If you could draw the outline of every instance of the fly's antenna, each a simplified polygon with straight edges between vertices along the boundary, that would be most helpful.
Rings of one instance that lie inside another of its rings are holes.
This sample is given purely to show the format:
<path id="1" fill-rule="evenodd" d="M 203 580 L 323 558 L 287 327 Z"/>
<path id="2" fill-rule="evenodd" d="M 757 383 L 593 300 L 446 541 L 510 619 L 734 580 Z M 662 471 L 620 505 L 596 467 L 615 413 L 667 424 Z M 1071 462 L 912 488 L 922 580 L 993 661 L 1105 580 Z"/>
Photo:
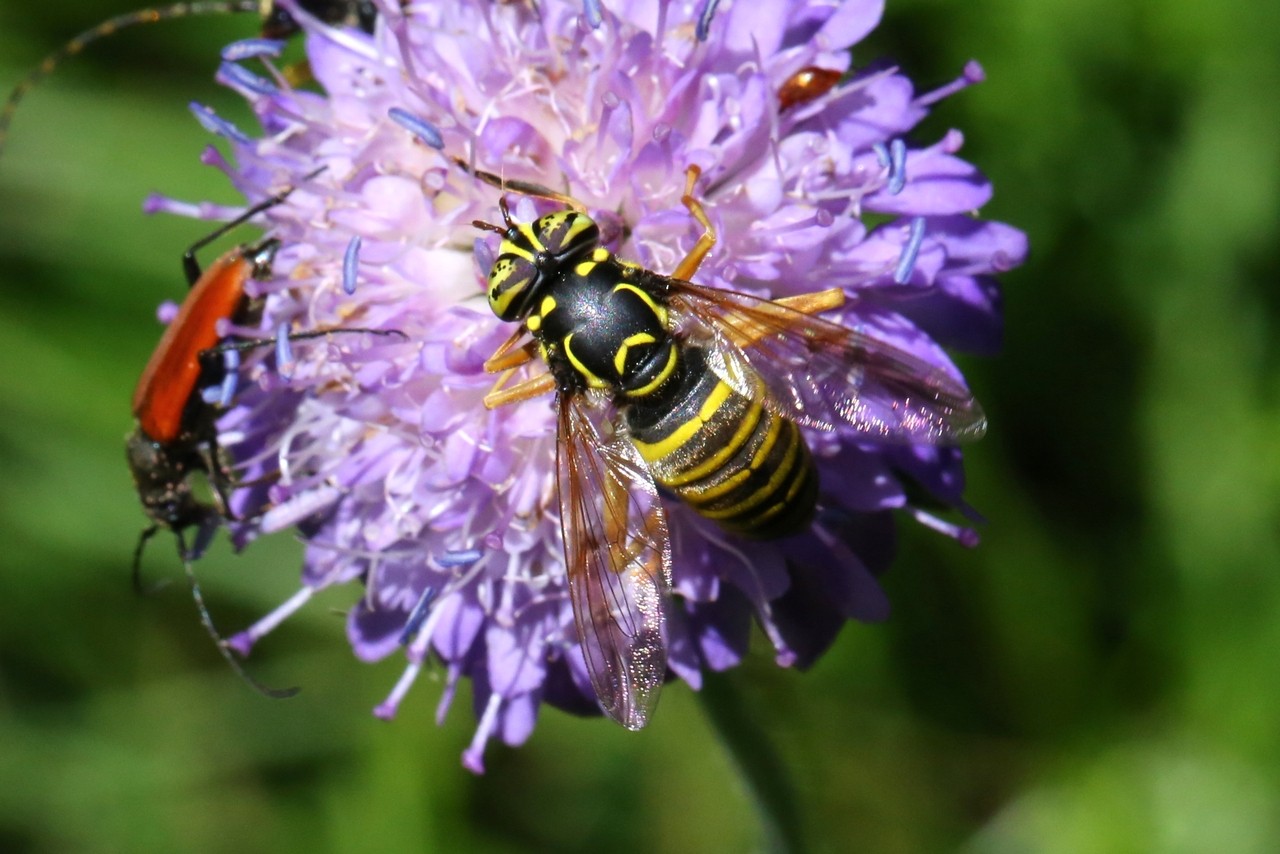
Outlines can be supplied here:
<path id="1" fill-rule="evenodd" d="M 504 192 L 512 192 L 522 195 L 545 199 L 562 204 L 571 209 L 583 212 L 585 208 L 580 201 L 538 183 L 514 179 L 510 179 L 474 167 L 466 161 L 457 157 L 451 157 L 452 162 L 470 176 Z"/>
<path id="2" fill-rule="evenodd" d="M 26 94 L 48 76 L 65 60 L 78 54 L 94 42 L 136 25 L 147 24 L 175 18 L 248 12 L 261 13 L 260 0 L 208 0 L 208 2 L 179 2 L 166 6 L 141 9 L 112 17 L 79 34 L 48 55 L 14 87 L 0 112 L 0 155 L 2 155 L 8 136 L 8 130 L 18 106 Z"/>
<path id="3" fill-rule="evenodd" d="M 185 539 L 180 532 L 176 532 L 180 556 L 190 588 L 193 600 L 199 612 L 201 623 L 230 667 L 248 684 L 261 694 L 274 699 L 286 699 L 296 695 L 301 690 L 297 687 L 281 689 L 269 688 L 250 675 L 232 653 L 227 643 L 214 624 L 207 608 L 185 544 Z"/>
<path id="4" fill-rule="evenodd" d="M 469 176 L 505 192 L 512 192 L 557 202 L 580 212 L 585 212 L 585 207 L 572 197 L 537 183 L 516 179 L 512 179 L 476 168 L 474 163 L 456 156 L 448 156 L 449 161 Z M 426 119 L 403 108 L 393 107 L 386 112 L 390 119 L 413 134 L 417 141 L 442 153 L 446 150 L 444 136 L 438 127 Z M 471 156 L 473 162 L 475 156 L 473 148 Z"/>

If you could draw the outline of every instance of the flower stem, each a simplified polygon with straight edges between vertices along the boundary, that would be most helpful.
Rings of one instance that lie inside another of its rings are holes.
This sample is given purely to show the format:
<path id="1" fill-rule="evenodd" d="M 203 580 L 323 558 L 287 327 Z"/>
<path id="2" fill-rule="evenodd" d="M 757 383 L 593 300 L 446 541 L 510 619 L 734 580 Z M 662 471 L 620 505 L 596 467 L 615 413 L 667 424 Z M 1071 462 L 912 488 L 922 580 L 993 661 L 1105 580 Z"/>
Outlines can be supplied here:
<path id="1" fill-rule="evenodd" d="M 765 850 L 774 854 L 800 854 L 807 850 L 802 839 L 800 817 L 793 788 L 781 758 L 767 737 L 766 731 L 747 710 L 743 695 L 736 687 L 731 676 L 725 673 L 707 673 L 701 690 L 697 694 L 709 722 L 736 766 L 754 802 L 763 827 Z"/>

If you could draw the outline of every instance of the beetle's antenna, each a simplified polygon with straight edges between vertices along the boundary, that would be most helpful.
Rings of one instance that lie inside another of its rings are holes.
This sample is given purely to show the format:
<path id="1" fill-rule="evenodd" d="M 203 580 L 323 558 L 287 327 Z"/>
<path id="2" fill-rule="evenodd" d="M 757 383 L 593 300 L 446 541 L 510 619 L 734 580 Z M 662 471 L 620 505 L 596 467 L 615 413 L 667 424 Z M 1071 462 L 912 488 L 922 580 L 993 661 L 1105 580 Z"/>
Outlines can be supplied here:
<path id="1" fill-rule="evenodd" d="M 80 53 L 90 44 L 136 25 L 149 24 L 173 18 L 260 11 L 260 0 L 208 0 L 208 2 L 179 2 L 166 6 L 141 9 L 112 17 L 79 34 L 48 55 L 14 87 L 0 112 L 0 155 L 2 155 L 8 135 L 8 130 L 18 106 L 27 93 L 37 86 L 65 60 Z"/>
<path id="2" fill-rule="evenodd" d="M 294 696 L 301 690 L 297 687 L 275 689 L 265 686 L 248 673 L 240 662 L 235 658 L 224 639 L 214 624 L 207 608 L 185 544 L 185 539 L 180 532 L 175 532 L 178 541 L 180 556 L 189 584 L 193 600 L 198 610 L 201 622 L 223 657 L 234 671 L 246 682 L 261 694 L 274 699 L 284 699 Z"/>

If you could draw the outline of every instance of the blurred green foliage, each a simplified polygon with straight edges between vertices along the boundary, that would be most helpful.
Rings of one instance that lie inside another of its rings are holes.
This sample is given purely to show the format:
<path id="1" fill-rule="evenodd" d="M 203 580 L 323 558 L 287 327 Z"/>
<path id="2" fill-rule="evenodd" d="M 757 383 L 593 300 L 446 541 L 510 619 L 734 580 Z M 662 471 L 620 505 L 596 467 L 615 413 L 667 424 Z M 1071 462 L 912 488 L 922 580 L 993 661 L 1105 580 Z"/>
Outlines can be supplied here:
<path id="1" fill-rule="evenodd" d="M 891 0 L 885 22 L 857 57 L 896 56 L 924 89 L 951 79 L 971 56 L 983 61 L 989 81 L 941 104 L 922 135 L 963 128 L 966 156 L 992 175 L 998 195 L 985 213 L 1029 231 L 1032 261 L 1006 277 L 1008 329 L 1004 358 L 965 363 L 993 422 L 990 436 L 969 453 L 972 502 L 992 520 L 974 551 L 904 523 L 901 558 L 886 581 L 896 609 L 887 625 L 848 627 L 833 652 L 808 675 L 777 671 L 763 654 L 733 677 L 757 723 L 774 739 L 798 790 L 805 830 L 817 851 L 1272 852 L 1280 839 L 1280 438 L 1280 252 L 1280 6 L 1268 0 L 974 0 Z M 207 137 L 184 107 L 195 98 L 239 116 L 244 108 L 211 82 L 218 46 L 253 29 L 252 18 L 172 22 L 123 34 L 71 62 L 23 106 L 0 170 L 0 850 L 114 851 L 376 850 L 745 851 L 761 844 L 749 799 L 686 686 L 672 686 L 655 723 L 641 735 L 549 711 L 524 749 L 490 748 L 488 776 L 474 779 L 457 760 L 474 726 L 464 697 L 442 729 L 432 719 L 438 686 L 422 682 L 391 725 L 368 715 L 396 678 L 399 664 L 361 665 L 348 654 L 339 614 L 359 591 L 330 591 L 261 645 L 250 666 L 264 681 L 305 686 L 298 699 L 276 703 L 251 693 L 212 652 L 181 582 L 150 599 L 133 595 L 128 560 L 142 522 L 122 459 L 131 385 L 158 335 L 154 305 L 181 293 L 179 252 L 205 229 L 194 222 L 142 216 L 139 202 L 152 187 L 180 197 L 236 201 L 217 173 L 196 164 Z M 297 583 L 298 547 L 279 537 L 235 558 L 222 545 L 199 567 L 217 622 L 240 628 L 285 597 Z M 0 5 L 0 82 L 7 85 L 73 32 L 121 10 L 118 0 Z M 169 544 L 158 539 L 146 564 L 149 577 L 176 576 Z"/>

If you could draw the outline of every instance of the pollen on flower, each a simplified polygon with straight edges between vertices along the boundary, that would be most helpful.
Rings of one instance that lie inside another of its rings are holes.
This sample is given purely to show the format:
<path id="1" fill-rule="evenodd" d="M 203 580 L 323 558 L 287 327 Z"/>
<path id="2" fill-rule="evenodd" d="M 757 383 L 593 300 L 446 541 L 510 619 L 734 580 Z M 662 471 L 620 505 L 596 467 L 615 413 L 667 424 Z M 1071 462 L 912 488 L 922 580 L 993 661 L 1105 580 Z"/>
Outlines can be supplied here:
<path id="1" fill-rule="evenodd" d="M 766 12 L 753 3 L 650 4 L 629 2 L 444 0 L 384 5 L 372 33 L 327 27 L 303 16 L 309 67 L 321 92 L 293 88 L 274 63 L 277 43 L 248 40 L 225 48 L 219 80 L 249 101 L 260 127 L 252 136 L 200 104 L 191 111 L 230 154 L 211 148 L 202 156 L 252 202 L 293 186 L 288 200 L 263 214 L 262 226 L 283 244 L 269 279 L 257 284 L 262 303 L 258 339 L 282 330 L 361 328 L 400 333 L 301 343 L 279 334 L 280 352 L 246 354 L 232 402 L 220 422 L 221 442 L 236 461 L 236 544 L 292 527 L 306 544 L 300 589 L 227 645 L 243 655 L 326 586 L 357 583 L 346 626 L 353 650 L 364 661 L 403 655 L 403 674 L 373 713 L 391 719 L 425 670 L 443 674 L 440 717 L 467 682 L 478 725 L 462 764 L 479 773 L 488 741 L 522 744 L 545 704 L 578 713 L 599 713 L 600 674 L 585 656 L 567 578 L 554 393 L 486 409 L 495 378 L 484 367 L 517 327 L 500 322 L 488 307 L 486 276 L 503 247 L 501 236 L 478 232 L 473 222 L 499 222 L 497 180 L 534 193 L 507 193 L 516 223 L 531 223 L 569 199 L 599 222 L 606 249 L 659 274 L 673 273 L 702 231 L 682 199 L 688 167 L 700 167 L 699 200 L 719 238 L 692 278 L 697 285 L 775 299 L 840 287 L 845 305 L 827 317 L 928 369 L 948 393 L 968 393 L 942 346 L 993 351 L 1001 333 L 997 274 L 1022 263 L 1026 240 L 1016 229 L 974 218 L 992 189 L 980 172 L 957 156 L 963 136 L 917 141 L 912 130 L 941 100 L 984 77 L 974 62 L 952 83 L 920 96 L 900 69 L 850 67 L 850 50 L 877 25 L 881 2 L 794 0 Z M 876 443 L 875 431 L 801 427 L 799 440 L 813 454 L 818 499 L 813 521 L 796 536 L 752 541 L 737 537 L 669 495 L 663 496 L 673 595 L 658 617 L 668 679 L 699 687 L 703 672 L 736 666 L 746 653 L 753 622 L 761 627 L 781 666 L 808 666 L 827 649 L 844 621 L 884 619 L 889 605 L 876 580 L 890 558 L 895 511 L 970 546 L 974 530 L 946 518 L 944 507 L 967 514 L 959 450 Z M 872 365 L 859 394 L 835 413 L 864 412 L 926 440 L 931 411 L 894 399 L 885 369 Z M 777 95 L 799 68 L 850 69 L 821 97 L 784 111 Z M 232 209 L 153 198 L 146 209 L 208 219 L 228 219 Z M 535 349 L 506 381 L 525 382 L 545 369 Z M 922 487 L 931 499 L 928 512 L 907 498 Z"/>

